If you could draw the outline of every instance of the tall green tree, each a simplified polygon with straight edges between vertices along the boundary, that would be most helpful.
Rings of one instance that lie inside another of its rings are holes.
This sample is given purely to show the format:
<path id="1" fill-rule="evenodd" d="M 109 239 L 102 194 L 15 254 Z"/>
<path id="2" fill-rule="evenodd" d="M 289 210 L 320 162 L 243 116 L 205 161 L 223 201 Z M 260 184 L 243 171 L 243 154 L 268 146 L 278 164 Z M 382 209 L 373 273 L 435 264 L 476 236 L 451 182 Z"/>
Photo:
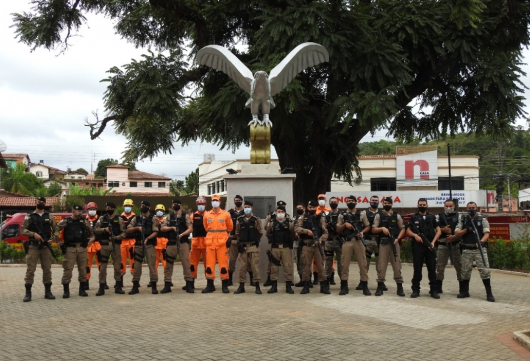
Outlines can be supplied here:
<path id="1" fill-rule="evenodd" d="M 15 167 L 8 167 L 5 169 L 1 169 L 2 188 L 10 192 L 24 194 L 29 195 L 37 191 L 41 188 L 43 188 L 43 182 L 32 173 L 26 171 L 26 166 L 21 163 L 17 163 Z"/>
<path id="2" fill-rule="evenodd" d="M 107 166 L 119 164 L 119 161 L 115 159 L 109 158 L 101 160 L 97 163 L 97 167 L 94 173 L 96 177 L 100 177 L 105 178 L 106 176 L 106 168 Z"/>
<path id="3" fill-rule="evenodd" d="M 38 47 L 67 49 L 71 36 L 86 22 L 85 13 L 97 11 L 116 23 L 115 30 L 123 39 L 141 47 L 157 49 L 124 66 L 110 68 L 104 100 L 107 116 L 91 124 L 91 138 L 97 138 L 109 124 L 129 140 L 124 159 L 132 161 L 172 151 L 175 141 L 189 142 L 199 140 L 232 149 L 249 144 L 249 111 L 244 108 L 248 95 L 223 73 L 193 66 L 191 59 L 201 47 L 211 44 L 219 44 L 229 49 L 253 70 L 269 70 L 300 43 L 311 41 L 324 45 L 330 53 L 330 62 L 304 71 L 281 93 L 275 96 L 276 108 L 270 113 L 273 124 L 271 138 L 282 168 L 291 167 L 296 171 L 295 201 L 305 200 L 325 191 L 334 173 L 350 182 L 355 176 L 351 173 L 357 166 L 358 143 L 365 135 L 380 129 L 388 129 L 388 134 L 409 141 L 455 134 L 460 131 L 504 137 L 517 117 L 524 116 L 520 65 L 522 48 L 529 45 L 528 30 L 530 3 L 525 0 L 399 0 L 316 1 L 304 0 L 267 1 L 104 0 L 51 1 L 33 1 L 34 7 L 30 13 L 13 14 L 16 36 L 33 49 Z M 197 97 L 187 98 L 186 91 L 190 86 L 198 88 Z"/>
<path id="4" fill-rule="evenodd" d="M 199 188 L 199 168 L 196 168 L 196 170 L 192 172 L 187 176 L 185 178 L 185 185 L 184 190 L 185 194 L 197 194 L 198 196 Z"/>
<path id="5" fill-rule="evenodd" d="M 180 180 L 175 180 L 175 179 L 170 181 L 170 193 L 174 195 L 174 196 L 178 196 L 185 195 L 186 193 L 184 189 L 185 188 L 185 184 L 184 181 Z"/>

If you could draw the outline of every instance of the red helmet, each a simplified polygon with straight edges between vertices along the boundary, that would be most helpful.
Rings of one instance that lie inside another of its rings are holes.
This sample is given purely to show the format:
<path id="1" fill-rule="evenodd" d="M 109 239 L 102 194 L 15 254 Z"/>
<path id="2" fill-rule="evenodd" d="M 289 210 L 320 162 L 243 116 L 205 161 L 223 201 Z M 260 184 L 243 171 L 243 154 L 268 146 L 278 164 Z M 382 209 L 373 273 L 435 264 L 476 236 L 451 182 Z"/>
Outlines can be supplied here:
<path id="1" fill-rule="evenodd" d="M 197 204 L 206 204 L 206 200 L 204 196 L 199 196 L 198 198 L 197 196 L 196 203 Z"/>
<path id="2" fill-rule="evenodd" d="M 98 207 L 96 203 L 94 202 L 89 202 L 86 207 L 86 209 L 96 209 L 96 211 Z"/>

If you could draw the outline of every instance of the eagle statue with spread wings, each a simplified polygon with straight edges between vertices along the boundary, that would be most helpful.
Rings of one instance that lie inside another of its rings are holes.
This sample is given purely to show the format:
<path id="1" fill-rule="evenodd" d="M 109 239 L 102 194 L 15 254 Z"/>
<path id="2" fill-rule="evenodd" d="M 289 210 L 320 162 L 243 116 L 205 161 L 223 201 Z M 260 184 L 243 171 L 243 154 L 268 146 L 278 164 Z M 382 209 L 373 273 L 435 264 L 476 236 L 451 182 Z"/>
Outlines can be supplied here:
<path id="1" fill-rule="evenodd" d="M 244 90 L 249 93 L 250 97 L 244 106 L 251 108 L 252 119 L 248 125 L 273 127 L 269 117 L 270 109 L 274 108 L 275 104 L 272 97 L 285 88 L 298 73 L 307 68 L 329 61 L 329 54 L 325 47 L 316 43 L 309 42 L 300 44 L 294 49 L 268 74 L 264 71 L 258 71 L 254 74 L 232 53 L 224 47 L 216 45 L 208 45 L 198 51 L 196 59 L 198 64 L 207 66 L 224 72 Z M 258 116 L 260 107 L 264 118 L 260 121 Z"/>

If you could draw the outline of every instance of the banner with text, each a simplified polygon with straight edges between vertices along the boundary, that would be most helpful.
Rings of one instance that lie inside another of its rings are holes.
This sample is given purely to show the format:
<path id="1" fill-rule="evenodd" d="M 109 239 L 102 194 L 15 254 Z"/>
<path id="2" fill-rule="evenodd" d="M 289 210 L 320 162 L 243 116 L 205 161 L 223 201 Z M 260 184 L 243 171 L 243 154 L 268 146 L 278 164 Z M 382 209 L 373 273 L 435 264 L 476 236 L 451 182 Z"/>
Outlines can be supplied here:
<path id="1" fill-rule="evenodd" d="M 408 147 L 396 147 L 396 154 L 397 187 L 422 186 L 438 186 L 438 167 L 437 148 L 432 146 L 410 146 Z"/>

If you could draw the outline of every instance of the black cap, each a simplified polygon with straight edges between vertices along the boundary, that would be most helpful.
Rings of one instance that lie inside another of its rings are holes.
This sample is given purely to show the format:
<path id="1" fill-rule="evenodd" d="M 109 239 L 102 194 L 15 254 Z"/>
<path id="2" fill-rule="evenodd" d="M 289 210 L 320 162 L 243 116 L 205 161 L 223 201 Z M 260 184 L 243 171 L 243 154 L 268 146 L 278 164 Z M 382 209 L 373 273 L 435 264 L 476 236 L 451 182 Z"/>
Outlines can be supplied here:
<path id="1" fill-rule="evenodd" d="M 253 202 L 246 200 L 248 201 L 244 201 L 244 205 L 248 205 L 253 206 Z"/>
<path id="2" fill-rule="evenodd" d="M 286 211 L 285 207 L 284 207 L 280 205 L 278 205 L 276 209 L 279 210 L 277 209 L 282 210 L 285 212 L 286 212 Z"/>
<path id="3" fill-rule="evenodd" d="M 317 201 L 314 200 L 310 200 L 308 203 L 308 205 L 316 207 L 317 205 L 318 207 L 318 205 Z"/>
<path id="4" fill-rule="evenodd" d="M 116 207 L 115 203 L 111 202 L 107 202 L 106 205 L 107 207 L 116 208 Z"/>
<path id="5" fill-rule="evenodd" d="M 150 202 L 148 201 L 141 201 L 141 205 L 144 205 L 150 207 Z"/>
<path id="6" fill-rule="evenodd" d="M 281 200 L 277 202 L 277 206 L 286 206 L 286 202 L 285 202 Z"/>
<path id="7" fill-rule="evenodd" d="M 383 199 L 385 200 L 384 201 L 388 202 L 389 203 L 393 204 L 393 202 L 392 198 L 388 197 L 387 197 Z"/>
<path id="8" fill-rule="evenodd" d="M 351 195 L 346 198 L 349 200 L 351 200 L 349 199 L 357 201 L 357 198 L 355 196 Z"/>
<path id="9" fill-rule="evenodd" d="M 79 205 L 73 205 L 72 208 L 74 210 L 83 210 L 83 207 Z"/>
<path id="10" fill-rule="evenodd" d="M 177 203 L 178 204 L 182 204 L 182 202 L 180 200 L 176 199 L 175 198 L 172 202 L 173 204 Z"/>
<path id="11" fill-rule="evenodd" d="M 233 198 L 235 199 L 239 199 L 243 200 L 243 197 L 241 195 L 237 195 Z"/>
<path id="12" fill-rule="evenodd" d="M 37 200 L 42 202 L 46 203 L 46 198 L 41 196 L 42 197 L 37 197 Z"/>

